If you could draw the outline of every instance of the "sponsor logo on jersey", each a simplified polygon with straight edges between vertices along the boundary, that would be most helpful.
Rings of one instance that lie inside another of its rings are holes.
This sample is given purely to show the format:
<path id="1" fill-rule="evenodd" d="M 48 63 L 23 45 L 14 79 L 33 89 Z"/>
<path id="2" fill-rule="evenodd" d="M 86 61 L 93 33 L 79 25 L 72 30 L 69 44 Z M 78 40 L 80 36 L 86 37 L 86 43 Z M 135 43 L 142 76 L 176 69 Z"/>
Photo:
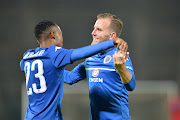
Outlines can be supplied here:
<path id="1" fill-rule="evenodd" d="M 103 78 L 89 78 L 89 82 L 103 82 Z M 99 70 L 98 69 L 94 69 L 92 72 L 92 76 L 95 77 L 97 77 L 99 74 Z"/>
<path id="2" fill-rule="evenodd" d="M 104 63 L 109 63 L 111 60 L 113 58 L 109 55 L 107 55 L 104 59 Z"/>
<path id="3" fill-rule="evenodd" d="M 96 69 L 92 71 L 92 75 L 93 77 L 97 77 L 99 75 L 99 71 L 100 70 Z"/>
<path id="4" fill-rule="evenodd" d="M 103 82 L 103 78 L 89 78 L 89 82 Z"/>

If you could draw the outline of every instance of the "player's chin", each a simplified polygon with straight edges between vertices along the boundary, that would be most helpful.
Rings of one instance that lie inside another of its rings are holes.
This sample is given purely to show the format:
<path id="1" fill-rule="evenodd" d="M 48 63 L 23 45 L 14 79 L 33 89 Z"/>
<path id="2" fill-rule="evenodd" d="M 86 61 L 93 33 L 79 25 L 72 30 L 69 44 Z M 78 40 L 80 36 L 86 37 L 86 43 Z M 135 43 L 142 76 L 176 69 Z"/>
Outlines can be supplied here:
<path id="1" fill-rule="evenodd" d="M 63 47 L 63 44 L 61 44 L 57 46 L 62 47 Z"/>

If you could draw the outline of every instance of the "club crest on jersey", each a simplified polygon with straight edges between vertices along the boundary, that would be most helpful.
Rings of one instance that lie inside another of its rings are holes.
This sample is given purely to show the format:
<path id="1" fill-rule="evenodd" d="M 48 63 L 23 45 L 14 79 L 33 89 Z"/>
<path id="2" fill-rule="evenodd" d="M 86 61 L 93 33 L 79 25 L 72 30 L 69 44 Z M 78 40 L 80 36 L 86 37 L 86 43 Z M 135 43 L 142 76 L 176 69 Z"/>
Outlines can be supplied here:
<path id="1" fill-rule="evenodd" d="M 94 77 L 98 76 L 99 72 L 99 71 L 100 70 L 96 69 L 92 71 L 92 76 Z"/>
<path id="2" fill-rule="evenodd" d="M 107 55 L 104 59 L 104 63 L 109 63 L 111 60 L 113 58 L 109 55 Z"/>

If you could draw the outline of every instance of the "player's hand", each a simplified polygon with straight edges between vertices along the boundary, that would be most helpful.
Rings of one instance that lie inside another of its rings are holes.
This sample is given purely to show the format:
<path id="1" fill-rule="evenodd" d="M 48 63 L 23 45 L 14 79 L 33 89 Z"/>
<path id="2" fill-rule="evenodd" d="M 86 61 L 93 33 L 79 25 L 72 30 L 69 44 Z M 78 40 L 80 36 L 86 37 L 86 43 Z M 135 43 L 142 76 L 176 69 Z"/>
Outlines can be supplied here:
<path id="1" fill-rule="evenodd" d="M 117 49 L 119 49 L 123 54 L 124 56 L 127 51 L 128 47 L 127 42 L 126 43 L 123 39 L 119 38 L 114 38 L 113 41 L 116 46 L 117 44 Z"/>
<path id="2" fill-rule="evenodd" d="M 125 56 L 119 51 L 118 53 L 116 50 L 113 56 L 114 64 L 117 70 L 119 70 L 123 68 L 123 65 L 125 68 L 125 64 L 127 59 L 129 55 L 129 52 L 127 52 Z"/>

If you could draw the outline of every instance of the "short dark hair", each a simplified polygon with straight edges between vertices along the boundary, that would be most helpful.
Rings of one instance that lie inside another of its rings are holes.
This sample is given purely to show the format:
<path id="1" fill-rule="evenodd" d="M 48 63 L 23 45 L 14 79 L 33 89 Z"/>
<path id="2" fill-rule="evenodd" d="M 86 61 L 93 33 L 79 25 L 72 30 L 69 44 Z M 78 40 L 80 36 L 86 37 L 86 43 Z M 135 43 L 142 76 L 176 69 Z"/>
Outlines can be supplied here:
<path id="1" fill-rule="evenodd" d="M 37 39 L 38 41 L 41 37 L 41 34 L 52 26 L 55 26 L 56 24 L 54 22 L 46 20 L 40 22 L 35 26 L 34 31 L 35 36 Z"/>

